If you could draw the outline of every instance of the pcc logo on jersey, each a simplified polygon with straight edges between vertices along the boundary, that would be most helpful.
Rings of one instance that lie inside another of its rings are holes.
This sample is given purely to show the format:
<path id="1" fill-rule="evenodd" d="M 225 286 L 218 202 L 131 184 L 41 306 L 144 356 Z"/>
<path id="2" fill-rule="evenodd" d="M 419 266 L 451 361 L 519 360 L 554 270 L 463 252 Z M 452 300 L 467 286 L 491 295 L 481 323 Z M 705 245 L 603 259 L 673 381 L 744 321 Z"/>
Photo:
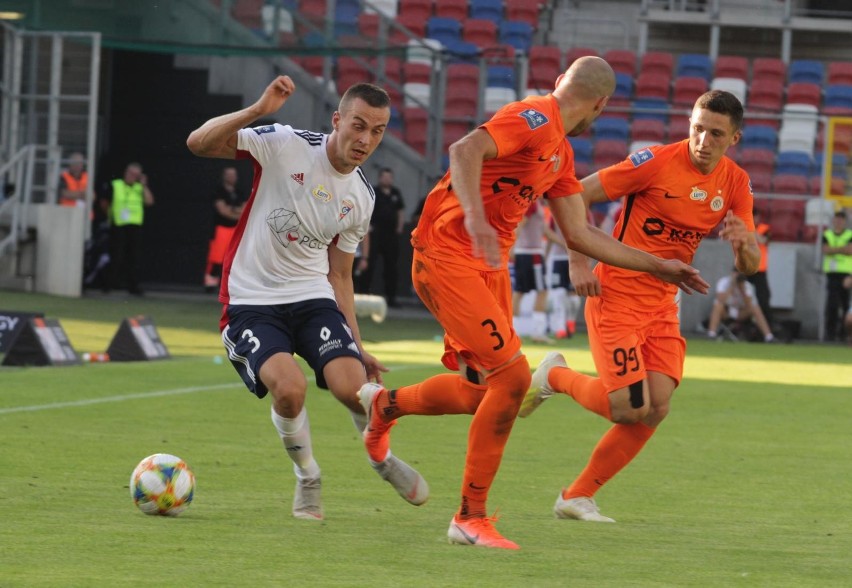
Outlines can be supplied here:
<path id="1" fill-rule="evenodd" d="M 282 208 L 271 211 L 266 219 L 268 226 L 279 243 L 286 248 L 291 243 L 298 240 L 300 237 L 299 230 L 301 223 L 294 211 Z"/>

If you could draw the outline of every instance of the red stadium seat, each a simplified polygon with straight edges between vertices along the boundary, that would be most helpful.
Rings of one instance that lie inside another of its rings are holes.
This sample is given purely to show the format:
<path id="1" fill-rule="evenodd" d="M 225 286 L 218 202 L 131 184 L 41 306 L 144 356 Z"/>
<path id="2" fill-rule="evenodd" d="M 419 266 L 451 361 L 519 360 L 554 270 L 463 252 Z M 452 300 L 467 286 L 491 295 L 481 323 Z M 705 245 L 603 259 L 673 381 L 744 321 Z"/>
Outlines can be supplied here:
<path id="1" fill-rule="evenodd" d="M 574 47 L 567 50 L 565 54 L 565 61 L 566 69 L 578 58 L 586 56 L 599 56 L 599 52 L 595 49 L 590 47 Z"/>
<path id="2" fill-rule="evenodd" d="M 421 108 L 407 107 L 402 110 L 402 115 L 404 126 L 404 131 L 403 136 L 406 143 L 421 154 L 425 153 L 426 145 L 428 134 L 428 114 L 426 110 Z"/>
<path id="3" fill-rule="evenodd" d="M 396 18 L 395 22 L 403 27 L 419 38 L 424 38 L 426 31 L 426 19 L 421 18 L 414 13 L 409 15 L 401 15 Z M 398 29 L 392 27 L 390 31 L 390 43 L 397 45 L 407 45 L 410 39 L 407 35 Z"/>
<path id="4" fill-rule="evenodd" d="M 805 195 L 809 193 L 809 185 L 808 178 L 802 176 L 790 174 L 775 174 L 772 179 L 772 191 L 775 193 Z"/>
<path id="5" fill-rule="evenodd" d="M 692 109 L 697 98 L 708 90 L 708 83 L 704 78 L 690 77 L 679 77 L 674 80 L 674 89 L 672 98 L 672 102 L 675 107 L 679 107 Z"/>
<path id="6" fill-rule="evenodd" d="M 639 73 L 657 73 L 667 75 L 670 79 L 673 74 L 674 66 L 674 58 L 673 54 L 666 52 L 647 52 L 641 57 L 640 64 Z"/>
<path id="7" fill-rule="evenodd" d="M 804 226 L 805 200 L 796 200 L 774 199 L 771 203 L 771 209 L 770 216 L 772 227 L 772 236 L 774 241 L 801 241 Z"/>
<path id="8" fill-rule="evenodd" d="M 827 85 L 852 85 L 852 62 L 846 62 L 837 61 L 828 63 L 828 68 Z"/>
<path id="9" fill-rule="evenodd" d="M 538 28 L 539 20 L 539 13 L 542 3 L 531 0 L 504 0 L 505 19 L 508 20 L 526 22 L 532 26 L 534 30 Z"/>
<path id="10" fill-rule="evenodd" d="M 443 151 L 446 152 L 452 144 L 466 135 L 471 129 L 471 123 L 467 121 L 448 121 L 443 122 Z"/>
<path id="11" fill-rule="evenodd" d="M 744 80 L 748 81 L 748 60 L 746 57 L 729 55 L 720 55 L 716 60 L 714 77 L 719 78 L 732 78 Z"/>
<path id="12" fill-rule="evenodd" d="M 688 116 L 673 116 L 668 125 L 668 141 L 673 142 L 682 140 L 689 137 L 690 123 Z"/>
<path id="13" fill-rule="evenodd" d="M 631 128 L 631 137 L 632 141 L 647 141 L 664 142 L 666 133 L 665 123 L 656 119 L 640 119 L 633 121 Z"/>
<path id="14" fill-rule="evenodd" d="M 369 63 L 364 63 L 365 59 L 342 56 L 337 59 L 335 80 L 337 85 L 338 92 L 342 94 L 353 84 L 364 82 L 373 82 L 374 78 L 372 70 Z"/>
<path id="15" fill-rule="evenodd" d="M 771 172 L 765 172 L 761 171 L 749 172 L 747 171 L 751 182 L 753 193 L 769 193 L 771 190 L 771 180 L 772 176 Z"/>
<path id="16" fill-rule="evenodd" d="M 770 80 L 779 83 L 783 85 L 786 81 L 786 64 L 779 58 L 755 58 L 752 63 L 752 81 L 753 83 L 759 80 L 764 81 Z"/>
<path id="17" fill-rule="evenodd" d="M 671 78 L 665 74 L 652 71 L 649 73 L 641 73 L 637 79 L 634 96 L 637 98 L 658 98 L 669 101 Z"/>
<path id="18" fill-rule="evenodd" d="M 807 104 L 819 108 L 821 104 L 822 92 L 820 86 L 814 83 L 802 82 L 788 84 L 787 91 L 786 104 Z"/>
<path id="19" fill-rule="evenodd" d="M 626 141 L 606 139 L 595 141 L 593 149 L 593 166 L 598 169 L 612 165 L 625 159 L 628 154 L 628 145 Z"/>
<path id="20" fill-rule="evenodd" d="M 479 67 L 472 64 L 457 63 L 448 65 L 447 74 L 447 89 L 445 103 L 448 115 L 452 113 L 458 115 L 475 116 L 478 104 L 479 86 Z"/>
<path id="21" fill-rule="evenodd" d="M 488 19 L 468 19 L 463 21 L 462 30 L 462 40 L 476 45 L 480 47 L 488 47 L 497 43 L 497 24 Z"/>
<path id="22" fill-rule="evenodd" d="M 623 73 L 632 76 L 636 76 L 637 56 L 633 50 L 609 50 L 604 53 L 603 57 L 609 64 L 616 73 Z"/>
<path id="23" fill-rule="evenodd" d="M 291 59 L 298 64 L 307 72 L 316 77 L 322 77 L 323 73 L 325 57 L 323 56 L 295 56 Z"/>
<path id="24" fill-rule="evenodd" d="M 423 22 L 424 26 L 426 22 L 433 14 L 433 0 L 399 0 L 399 4 L 398 17 L 408 17 L 415 18 Z"/>
<path id="25" fill-rule="evenodd" d="M 432 68 L 428 65 L 423 63 L 409 62 L 405 62 L 402 66 L 402 71 L 403 81 L 406 83 L 421 83 L 430 84 Z"/>
<path id="26" fill-rule="evenodd" d="M 755 148 L 743 149 L 739 152 L 737 163 L 750 175 L 758 172 L 770 174 L 774 171 L 775 163 L 775 152 L 769 149 Z"/>
<path id="27" fill-rule="evenodd" d="M 554 87 L 555 81 L 562 70 L 561 65 L 561 53 L 558 47 L 552 46 L 533 45 L 530 50 L 529 56 L 528 87 L 537 89 L 550 91 Z"/>

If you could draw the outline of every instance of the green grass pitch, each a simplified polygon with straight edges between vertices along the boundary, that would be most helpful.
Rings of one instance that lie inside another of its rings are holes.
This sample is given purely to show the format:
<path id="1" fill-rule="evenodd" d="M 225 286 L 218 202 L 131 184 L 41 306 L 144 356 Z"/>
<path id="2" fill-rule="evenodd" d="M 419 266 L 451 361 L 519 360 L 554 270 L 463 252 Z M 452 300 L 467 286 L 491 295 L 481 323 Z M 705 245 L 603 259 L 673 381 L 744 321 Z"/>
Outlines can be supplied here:
<path id="1" fill-rule="evenodd" d="M 224 356 L 216 330 L 220 308 L 216 302 L 151 296 L 144 299 L 68 299 L 0 292 L 0 309 L 39 310 L 61 322 L 77 351 L 104 351 L 122 318 L 135 314 L 151 315 L 173 358 L 158 362 L 88 364 L 64 368 L 0 368 L 0 586 L 137 586 L 525 586 L 849 586 L 852 529 L 850 449 L 852 443 L 852 352 L 849 348 L 802 344 L 776 345 L 690 341 L 684 382 L 675 395 L 671 415 L 636 460 L 597 495 L 603 512 L 619 521 L 615 526 L 556 520 L 551 511 L 557 492 L 578 473 L 607 424 L 566 397 L 553 398 L 532 417 L 517 421 L 488 504 L 500 515 L 499 530 L 523 547 L 517 552 L 449 546 L 445 533 L 458 502 L 469 416 L 405 417 L 392 433 L 394 453 L 414 464 L 431 484 L 431 499 L 421 508 L 409 506 L 372 472 L 347 412 L 324 391 L 309 389 L 308 400 L 315 454 L 323 470 L 325 521 L 297 521 L 289 515 L 295 477 L 268 417 L 269 404 L 248 394 Z M 382 324 L 361 322 L 368 348 L 391 368 L 385 383 L 396 387 L 439 373 L 440 329 L 429 320 L 389 320 Z M 177 518 L 145 516 L 135 508 L 128 492 L 128 478 L 139 459 L 156 452 L 174 453 L 188 461 L 198 479 L 194 503 Z M 559 345 L 571 364 L 590 373 L 594 370 L 584 336 Z M 529 344 L 525 350 L 533 367 L 550 348 Z"/>

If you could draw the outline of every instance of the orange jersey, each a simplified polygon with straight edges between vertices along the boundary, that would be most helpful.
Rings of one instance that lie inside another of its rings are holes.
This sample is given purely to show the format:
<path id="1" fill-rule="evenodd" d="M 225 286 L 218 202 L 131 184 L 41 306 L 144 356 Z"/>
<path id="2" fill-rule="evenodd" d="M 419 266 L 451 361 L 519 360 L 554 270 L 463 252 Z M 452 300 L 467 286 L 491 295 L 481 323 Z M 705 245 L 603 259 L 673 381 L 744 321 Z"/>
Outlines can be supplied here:
<path id="1" fill-rule="evenodd" d="M 710 174 L 705 175 L 698 171 L 689 158 L 688 139 L 673 144 L 649 147 L 631 154 L 626 160 L 598 172 L 603 189 L 612 201 L 626 195 L 624 206 L 613 230 L 613 236 L 628 245 L 664 258 L 673 258 L 690 264 L 702 239 L 721 222 L 729 209 L 744 221 L 749 231 L 754 231 L 753 215 L 753 197 L 748 174 L 725 156 Z M 603 296 L 632 308 L 645 310 L 672 304 L 678 286 L 666 283 L 651 275 L 598 263 L 595 270 L 601 282 Z"/>
<path id="2" fill-rule="evenodd" d="M 529 206 L 547 191 L 549 199 L 578 194 L 583 190 L 574 173 L 573 151 L 567 140 L 558 105 L 553 95 L 528 97 L 522 101 L 511 103 L 499 110 L 493 118 L 479 127 L 489 133 L 497 146 L 497 157 L 483 162 L 480 187 L 486 218 L 497 231 L 503 263 L 507 263 L 509 251 L 515 239 L 515 230 Z M 412 234 L 412 246 L 433 258 L 450 260 L 476 269 L 491 270 L 484 260 L 473 256 L 470 237 L 464 226 L 464 214 L 452 187 L 449 171 L 428 195 L 418 224 Z"/>
<path id="3" fill-rule="evenodd" d="M 758 272 L 766 272 L 768 268 L 768 244 L 758 242 L 758 246 L 760 251 L 760 260 Z M 770 231 L 770 225 L 761 222 L 755 229 L 757 234 L 762 235 L 767 235 Z"/>

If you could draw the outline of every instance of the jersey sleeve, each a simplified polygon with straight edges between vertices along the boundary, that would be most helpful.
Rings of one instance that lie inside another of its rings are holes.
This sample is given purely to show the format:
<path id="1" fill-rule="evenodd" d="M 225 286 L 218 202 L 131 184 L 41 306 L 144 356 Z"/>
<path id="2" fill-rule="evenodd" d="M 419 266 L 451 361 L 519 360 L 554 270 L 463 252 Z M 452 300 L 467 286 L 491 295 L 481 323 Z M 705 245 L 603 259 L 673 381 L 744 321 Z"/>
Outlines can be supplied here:
<path id="1" fill-rule="evenodd" d="M 565 167 L 561 175 L 553 185 L 547 192 L 547 198 L 550 199 L 579 194 L 583 191 L 582 185 L 576 176 L 573 151 L 569 143 L 566 138 L 566 158 Z"/>
<path id="2" fill-rule="evenodd" d="M 600 181 L 608 200 L 616 200 L 625 195 L 638 192 L 648 187 L 652 182 L 655 176 L 660 173 L 665 164 L 662 158 L 657 157 L 654 148 L 645 148 L 630 154 L 627 159 L 598 171 Z"/>
<path id="3" fill-rule="evenodd" d="M 534 110 L 530 113 L 529 107 L 522 102 L 514 102 L 504 107 L 488 121 L 479 126 L 488 132 L 497 146 L 497 157 L 502 158 L 520 151 L 536 141 L 536 130 L 544 134 L 550 130 L 545 128 L 550 122 L 546 115 Z"/>
<path id="4" fill-rule="evenodd" d="M 274 123 L 274 124 L 242 129 L 238 133 L 238 139 L 237 146 L 239 151 L 247 152 L 262 166 L 270 163 L 293 136 L 293 131 L 291 127 Z"/>

